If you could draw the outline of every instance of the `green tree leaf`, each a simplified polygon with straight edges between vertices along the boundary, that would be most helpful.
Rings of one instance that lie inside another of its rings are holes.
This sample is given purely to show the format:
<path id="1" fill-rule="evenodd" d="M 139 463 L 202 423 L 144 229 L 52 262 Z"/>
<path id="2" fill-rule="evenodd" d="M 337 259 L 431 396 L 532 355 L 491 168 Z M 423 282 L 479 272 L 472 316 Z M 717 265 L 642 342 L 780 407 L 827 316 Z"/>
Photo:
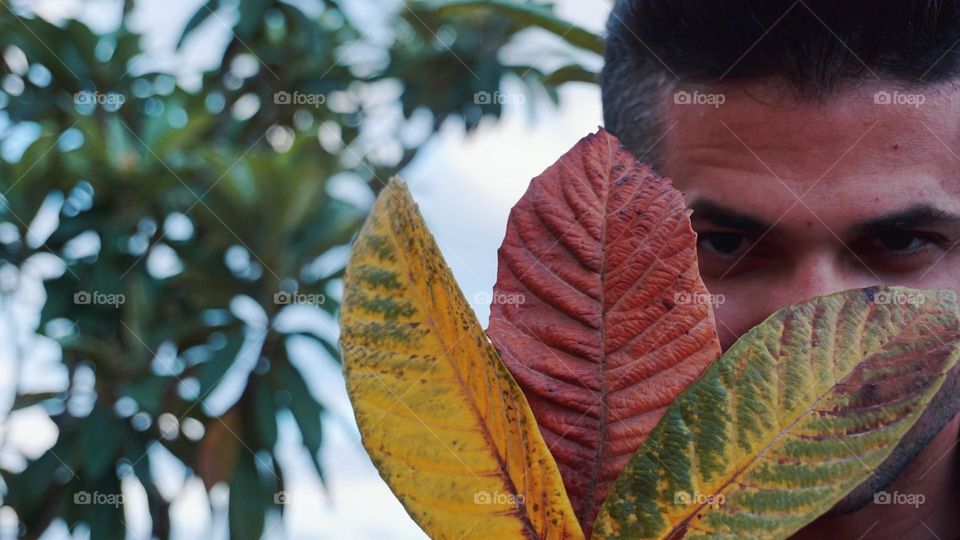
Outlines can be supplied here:
<path id="1" fill-rule="evenodd" d="M 604 43 L 602 37 L 595 34 L 572 23 L 563 20 L 555 16 L 550 7 L 546 5 L 508 0 L 424 0 L 411 3 L 419 9 L 433 9 L 443 15 L 448 15 L 466 12 L 493 10 L 505 14 L 526 26 L 536 26 L 556 34 L 564 40 L 577 47 L 602 55 L 604 50 Z"/>

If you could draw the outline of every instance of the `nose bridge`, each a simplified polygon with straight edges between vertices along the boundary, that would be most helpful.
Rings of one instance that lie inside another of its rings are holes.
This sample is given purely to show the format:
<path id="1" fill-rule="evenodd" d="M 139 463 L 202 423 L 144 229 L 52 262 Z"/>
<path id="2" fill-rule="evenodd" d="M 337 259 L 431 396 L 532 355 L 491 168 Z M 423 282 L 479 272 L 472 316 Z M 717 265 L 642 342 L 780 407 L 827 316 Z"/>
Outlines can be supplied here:
<path id="1" fill-rule="evenodd" d="M 869 283 L 847 271 L 832 253 L 818 250 L 810 253 L 799 259 L 794 267 L 787 285 L 790 304 L 795 304 L 807 299 L 817 296 L 821 296 L 849 289 L 874 284 Z"/>
<path id="2" fill-rule="evenodd" d="M 795 252 L 784 256 L 784 270 L 775 274 L 775 278 L 764 281 L 762 285 L 751 288 L 750 295 L 742 298 L 743 302 L 734 307 L 728 307 L 725 315 L 736 323 L 732 326 L 722 324 L 721 338 L 724 348 L 729 347 L 735 339 L 779 310 L 813 298 L 851 289 L 875 285 L 882 282 L 875 274 L 851 267 L 848 258 L 843 257 L 835 246 L 811 248 L 798 247 Z M 731 309 L 744 309 L 738 316 L 729 316 Z"/>

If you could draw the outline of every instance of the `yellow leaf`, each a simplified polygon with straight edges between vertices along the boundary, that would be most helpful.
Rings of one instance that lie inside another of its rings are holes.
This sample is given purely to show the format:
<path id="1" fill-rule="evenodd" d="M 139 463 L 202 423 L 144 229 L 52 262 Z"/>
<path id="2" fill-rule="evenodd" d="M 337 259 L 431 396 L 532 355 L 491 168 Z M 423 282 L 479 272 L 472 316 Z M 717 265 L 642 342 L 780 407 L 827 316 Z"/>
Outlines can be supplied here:
<path id="1" fill-rule="evenodd" d="M 853 290 L 821 297 L 781 310 L 743 336 L 669 407 L 666 414 L 621 474 L 594 525 L 594 538 L 786 538 L 825 512 L 864 481 L 887 458 L 931 402 L 960 355 L 960 331 L 955 294 L 947 291 L 922 291 L 886 286 Z"/>
<path id="2" fill-rule="evenodd" d="M 495 352 L 457 285 L 404 185 L 395 178 L 382 192 L 355 243 L 346 273 L 341 318 L 341 345 L 348 388 L 366 449 L 386 482 L 419 525 L 433 538 L 582 538 L 582 533 L 567 496 L 556 464 L 544 442 L 523 394 Z"/>

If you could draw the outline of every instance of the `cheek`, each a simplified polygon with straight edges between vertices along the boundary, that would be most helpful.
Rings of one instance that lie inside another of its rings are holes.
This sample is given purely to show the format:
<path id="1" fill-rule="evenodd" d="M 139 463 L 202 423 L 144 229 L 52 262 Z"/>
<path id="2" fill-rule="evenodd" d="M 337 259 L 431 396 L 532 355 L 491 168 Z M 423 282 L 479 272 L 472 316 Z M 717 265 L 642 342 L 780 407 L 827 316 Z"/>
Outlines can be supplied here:
<path id="1" fill-rule="evenodd" d="M 780 309 L 803 301 L 811 297 L 876 284 L 876 278 L 866 274 L 855 278 L 840 280 L 821 290 L 806 289 L 802 283 L 782 280 L 773 275 L 756 275 L 748 279 L 704 280 L 708 291 L 716 297 L 714 310 L 721 347 L 725 351 L 742 335 Z M 934 289 L 953 290 L 960 298 L 960 245 L 952 252 L 924 275 L 915 275 L 909 278 L 891 278 L 880 280 L 886 284 L 921 289 Z"/>
<path id="2" fill-rule="evenodd" d="M 768 276 L 758 276 L 748 280 L 728 280 L 716 282 L 706 281 L 707 290 L 717 298 L 714 310 L 721 347 L 725 351 L 742 335 L 780 309 L 806 299 L 784 294 L 785 285 Z"/>
<path id="3" fill-rule="evenodd" d="M 718 334 L 722 348 L 725 352 L 738 338 L 764 319 L 773 312 L 768 305 L 769 299 L 759 296 L 756 290 L 744 290 L 740 287 L 732 286 L 712 286 L 707 282 L 708 290 L 715 295 L 716 301 L 714 312 L 717 323 Z"/>
<path id="4" fill-rule="evenodd" d="M 906 280 L 890 280 L 891 284 L 920 289 L 940 289 L 953 291 L 960 297 L 960 256 L 960 246 L 956 247 L 941 260 L 931 267 L 918 275 Z"/>
<path id="5" fill-rule="evenodd" d="M 734 302 L 730 302 L 721 306 L 717 306 L 715 310 L 715 316 L 717 323 L 718 335 L 721 347 L 724 352 L 728 350 L 737 339 L 748 329 L 742 320 L 742 313 L 738 311 L 736 307 L 729 305 Z"/>

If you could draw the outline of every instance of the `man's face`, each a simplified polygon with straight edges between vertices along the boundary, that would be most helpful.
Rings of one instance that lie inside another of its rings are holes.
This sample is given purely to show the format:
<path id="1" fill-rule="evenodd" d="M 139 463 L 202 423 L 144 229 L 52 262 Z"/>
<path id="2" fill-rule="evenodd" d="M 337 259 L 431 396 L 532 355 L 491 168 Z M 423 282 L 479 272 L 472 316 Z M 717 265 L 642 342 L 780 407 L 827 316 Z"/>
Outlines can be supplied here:
<path id="1" fill-rule="evenodd" d="M 666 134 L 656 151 L 662 157 L 658 172 L 671 177 L 691 208 L 694 229 L 698 233 L 700 270 L 708 290 L 715 295 L 717 324 L 724 349 L 776 310 L 814 296 L 882 283 L 929 289 L 950 289 L 960 293 L 960 247 L 952 249 L 960 240 L 960 92 L 952 84 L 909 89 L 877 81 L 832 94 L 825 102 L 798 102 L 769 80 L 756 83 L 696 88 L 702 97 L 691 99 L 667 97 Z"/>
<path id="2" fill-rule="evenodd" d="M 680 100 L 666 95 L 666 132 L 656 150 L 659 172 L 672 178 L 693 211 L 692 224 L 698 235 L 698 257 L 702 278 L 716 300 L 715 311 L 721 344 L 725 350 L 741 335 L 777 310 L 815 296 L 883 283 L 926 289 L 950 289 L 960 294 L 960 245 L 960 199 L 960 85 L 929 86 L 913 90 L 877 81 L 836 93 L 823 102 L 797 102 L 789 91 L 769 80 L 746 84 L 681 89 L 690 93 Z M 901 475 L 906 464 L 944 425 L 936 409 L 954 411 L 960 406 L 960 397 L 952 391 L 937 396 L 943 407 L 930 407 L 893 455 L 873 474 L 881 487 Z M 871 500 L 873 487 L 865 482 L 834 508 L 839 513 L 848 512 Z M 915 487 L 923 481 L 911 476 L 903 481 Z"/>

